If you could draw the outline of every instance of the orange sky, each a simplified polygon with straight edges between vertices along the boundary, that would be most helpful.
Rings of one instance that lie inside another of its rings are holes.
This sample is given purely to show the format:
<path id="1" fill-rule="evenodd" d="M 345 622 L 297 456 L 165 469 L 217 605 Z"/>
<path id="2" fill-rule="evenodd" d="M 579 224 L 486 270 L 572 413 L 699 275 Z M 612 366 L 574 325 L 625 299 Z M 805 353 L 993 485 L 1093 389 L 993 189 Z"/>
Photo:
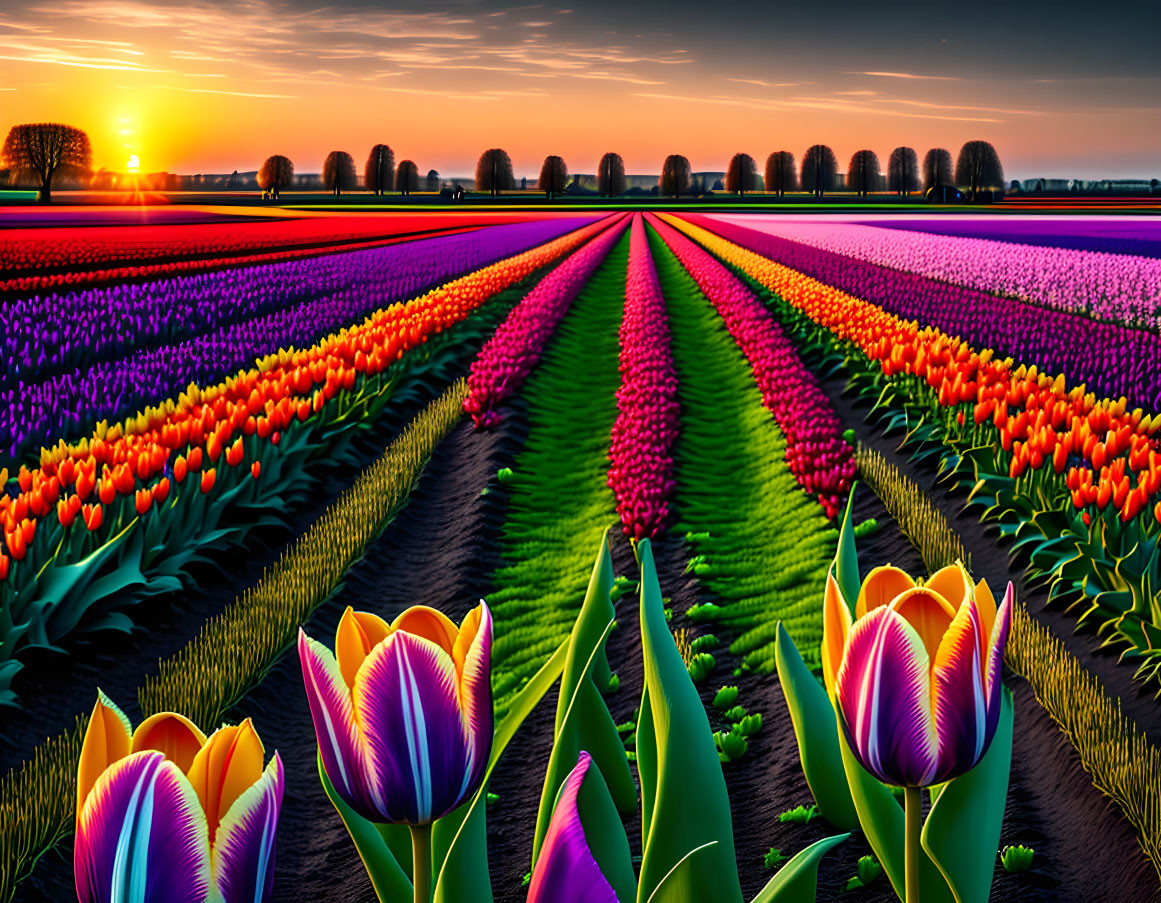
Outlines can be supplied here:
<path id="1" fill-rule="evenodd" d="M 95 166 L 122 171 L 131 153 L 139 155 L 142 171 L 209 172 L 256 169 L 268 153 L 287 153 L 301 172 L 317 171 L 328 150 L 349 150 L 360 165 L 371 145 L 382 140 L 425 172 L 433 167 L 445 175 L 469 174 L 480 149 L 498 145 L 511 152 L 518 175 L 535 176 L 546 153 L 562 154 L 573 172 L 593 172 L 601 152 L 621 152 L 629 172 L 656 172 L 667 153 L 684 153 L 697 170 L 722 170 L 734 151 L 747 151 L 760 161 L 772 150 L 787 148 L 797 155 L 817 140 L 833 145 L 843 170 L 852 151 L 868 146 L 885 158 L 895 145 L 958 147 L 966 139 L 987 138 L 999 148 L 1008 176 L 1161 176 L 1161 116 L 1156 105 L 1158 79 L 1131 70 L 1082 76 L 1040 62 L 1021 79 L 1008 67 L 982 64 L 968 52 L 942 54 L 934 36 L 904 63 L 887 52 L 814 53 L 797 43 L 778 53 L 759 41 L 725 47 L 711 23 L 681 32 L 641 31 L 605 14 L 540 6 L 505 8 L 463 1 L 448 12 L 408 12 L 340 5 L 324 9 L 271 0 L 241 0 L 231 5 L 208 0 L 168 5 L 139 0 L 50 0 L 0 15 L 0 130 L 18 122 L 51 119 L 79 125 L 92 137 Z"/>

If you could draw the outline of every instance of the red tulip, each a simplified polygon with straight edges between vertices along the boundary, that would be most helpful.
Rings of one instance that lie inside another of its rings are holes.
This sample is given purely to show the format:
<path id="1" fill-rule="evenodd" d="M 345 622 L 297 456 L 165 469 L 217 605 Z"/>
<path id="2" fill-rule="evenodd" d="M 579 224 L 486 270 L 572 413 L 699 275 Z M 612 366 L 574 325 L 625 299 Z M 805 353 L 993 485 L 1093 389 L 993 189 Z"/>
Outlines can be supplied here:
<path id="1" fill-rule="evenodd" d="M 9 556 L 0 552 L 0 581 L 6 580 L 9 572 Z"/>
<path id="2" fill-rule="evenodd" d="M 216 468 L 210 468 L 203 472 L 201 476 L 200 489 L 202 494 L 206 494 L 210 492 L 214 485 L 216 477 Z"/>
<path id="3" fill-rule="evenodd" d="M 188 467 L 186 460 L 184 456 L 179 456 L 175 462 L 173 471 L 175 480 L 180 484 L 184 481 L 187 475 Z"/>
<path id="4" fill-rule="evenodd" d="M 82 516 L 87 528 L 91 532 L 96 530 L 102 525 L 103 519 L 103 506 L 99 504 L 95 505 L 84 505 L 82 509 Z"/>
<path id="5" fill-rule="evenodd" d="M 258 460 L 252 461 L 251 468 L 250 467 L 252 478 L 256 480 L 259 478 L 261 471 L 261 462 Z"/>
<path id="6" fill-rule="evenodd" d="M 153 500 L 160 506 L 167 500 L 170 488 L 170 480 L 164 476 L 152 489 Z"/>
<path id="7" fill-rule="evenodd" d="M 241 463 L 244 453 L 243 442 L 243 438 L 239 437 L 227 450 L 227 462 L 230 467 L 236 467 Z"/>
<path id="8" fill-rule="evenodd" d="M 111 479 L 103 477 L 99 483 L 98 494 L 101 504 L 106 505 L 111 504 L 115 499 L 117 494 L 116 487 Z"/>
<path id="9" fill-rule="evenodd" d="M 201 447 L 197 447 L 191 451 L 187 459 L 188 468 L 192 471 L 197 471 L 201 470 L 203 462 L 203 452 Z"/>
<path id="10" fill-rule="evenodd" d="M 152 504 L 152 492 L 148 489 L 141 489 L 136 491 L 135 496 L 135 505 L 138 516 L 143 516 L 149 509 Z"/>

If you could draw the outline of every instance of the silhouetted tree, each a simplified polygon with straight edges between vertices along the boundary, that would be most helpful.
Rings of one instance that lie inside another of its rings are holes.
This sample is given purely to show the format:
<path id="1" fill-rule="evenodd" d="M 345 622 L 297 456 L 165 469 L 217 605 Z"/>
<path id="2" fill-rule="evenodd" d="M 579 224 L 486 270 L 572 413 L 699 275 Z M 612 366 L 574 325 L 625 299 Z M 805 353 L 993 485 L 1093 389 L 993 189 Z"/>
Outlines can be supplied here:
<path id="1" fill-rule="evenodd" d="M 610 197 L 623 195 L 627 187 L 623 158 L 618 154 L 610 152 L 603 155 L 598 166 L 598 190 L 601 196 L 606 196 Z"/>
<path id="2" fill-rule="evenodd" d="M 399 163 L 396 174 L 396 189 L 404 195 L 407 195 L 419 189 L 419 176 L 417 166 L 412 160 L 404 160 Z"/>
<path id="3" fill-rule="evenodd" d="M 881 174 L 879 161 L 877 156 L 873 151 L 864 149 L 855 152 L 850 161 L 847 174 L 847 185 L 849 189 L 857 192 L 859 196 L 864 196 L 878 189 Z"/>
<path id="4" fill-rule="evenodd" d="M 901 146 L 894 149 L 889 157 L 888 170 L 888 190 L 901 195 L 908 195 L 919 188 L 919 171 L 916 151 L 911 147 Z"/>
<path id="5" fill-rule="evenodd" d="M 764 185 L 767 192 L 776 193 L 781 197 L 787 191 L 794 191 L 797 187 L 797 175 L 794 156 L 790 151 L 776 151 L 769 155 L 765 163 Z"/>
<path id="6" fill-rule="evenodd" d="M 293 180 L 294 168 L 289 158 L 283 155 L 272 155 L 265 160 L 257 174 L 257 181 L 259 188 L 265 192 L 269 192 L 271 197 L 275 199 L 279 199 L 281 188 L 290 186 Z"/>
<path id="7" fill-rule="evenodd" d="M 970 199 L 974 200 L 981 189 L 998 190 L 1003 187 L 1003 169 L 999 156 L 991 143 L 981 140 L 974 140 L 963 144 L 956 162 L 955 179 L 957 187 L 966 191 Z"/>
<path id="8" fill-rule="evenodd" d="M 91 146 L 86 132 L 71 126 L 57 123 L 35 123 L 12 126 L 0 153 L 9 171 L 9 181 L 14 184 L 21 179 L 33 176 L 40 183 L 36 201 L 50 204 L 52 181 L 55 174 L 86 176 L 91 168 Z"/>
<path id="9" fill-rule="evenodd" d="M 923 188 L 925 192 L 935 188 L 952 185 L 951 155 L 948 150 L 941 148 L 932 148 L 925 155 L 922 168 L 923 180 Z"/>
<path id="10" fill-rule="evenodd" d="M 325 188 L 331 191 L 337 196 L 341 194 L 342 190 L 353 190 L 356 186 L 356 176 L 354 163 L 350 154 L 342 151 L 331 151 L 325 159 L 322 172 L 322 181 Z"/>
<path id="11" fill-rule="evenodd" d="M 427 173 L 426 180 L 426 190 L 430 192 L 438 192 L 440 189 L 440 175 L 437 170 L 432 169 Z"/>
<path id="12" fill-rule="evenodd" d="M 385 144 L 377 144 L 371 150 L 365 165 L 364 174 L 364 189 L 380 196 L 386 191 L 394 190 L 395 172 L 395 156 L 393 150 Z"/>
<path id="13" fill-rule="evenodd" d="M 552 199 L 555 195 L 564 191 L 568 177 L 568 171 L 565 162 L 559 155 L 548 155 L 543 162 L 538 181 L 538 188 L 546 193 L 547 199 Z"/>
<path id="14" fill-rule="evenodd" d="M 515 185 L 512 163 L 508 154 L 503 149 L 495 148 L 484 151 L 479 159 L 476 169 L 476 189 L 489 191 L 494 197 L 501 191 L 514 189 Z"/>
<path id="15" fill-rule="evenodd" d="M 750 155 L 743 153 L 736 153 L 731 159 L 727 168 L 725 183 L 725 191 L 741 195 L 748 190 L 752 190 L 756 187 L 757 177 L 756 163 Z"/>
<path id="16" fill-rule="evenodd" d="M 691 179 L 691 168 L 688 159 L 681 155 L 668 155 L 664 161 L 659 181 L 659 195 L 672 195 L 675 199 L 689 190 Z"/>
<path id="17" fill-rule="evenodd" d="M 816 197 L 820 197 L 827 191 L 833 190 L 835 180 L 837 173 L 837 160 L 833 151 L 829 146 L 817 144 L 811 146 L 804 155 L 802 163 L 801 180 L 802 189 L 813 193 Z"/>

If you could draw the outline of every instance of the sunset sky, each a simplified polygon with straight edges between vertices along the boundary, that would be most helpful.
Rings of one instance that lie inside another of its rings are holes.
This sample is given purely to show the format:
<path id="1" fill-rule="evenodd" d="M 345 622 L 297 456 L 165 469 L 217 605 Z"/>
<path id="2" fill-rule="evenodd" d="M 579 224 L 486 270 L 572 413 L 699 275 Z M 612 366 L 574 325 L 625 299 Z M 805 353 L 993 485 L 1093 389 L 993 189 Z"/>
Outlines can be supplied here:
<path id="1" fill-rule="evenodd" d="M 507 6 L 484 0 L 420 3 L 296 0 L 146 2 L 142 0 L 0 0 L 0 132 L 21 121 L 57 120 L 83 127 L 91 136 L 95 166 L 121 171 L 136 154 L 142 171 L 215 172 L 256 169 L 271 152 L 288 154 L 300 172 L 317 172 L 328 150 L 348 150 L 361 166 L 372 143 L 388 142 L 398 155 L 447 175 L 470 174 L 481 149 L 500 145 L 511 153 L 518 175 L 534 177 L 545 154 L 560 153 L 574 172 L 593 172 L 601 152 L 616 150 L 632 173 L 657 172 L 666 153 L 684 153 L 696 170 L 721 170 L 735 151 L 747 151 L 761 162 L 774 149 L 801 152 L 815 141 L 832 145 L 844 170 L 852 152 L 868 146 L 885 159 L 895 145 L 959 147 L 967 139 L 986 138 L 997 146 L 1009 177 L 1161 177 L 1161 56 L 1156 49 L 1157 5 L 1153 2 L 956 3 L 768 2 L 600 2 Z"/>

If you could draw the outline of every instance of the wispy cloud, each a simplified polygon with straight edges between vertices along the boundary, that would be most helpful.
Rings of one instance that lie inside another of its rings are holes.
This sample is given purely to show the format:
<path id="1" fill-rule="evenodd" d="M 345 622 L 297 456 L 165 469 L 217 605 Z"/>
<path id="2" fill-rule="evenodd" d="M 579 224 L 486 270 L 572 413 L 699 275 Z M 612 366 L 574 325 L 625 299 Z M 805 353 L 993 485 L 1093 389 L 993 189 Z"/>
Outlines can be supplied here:
<path id="1" fill-rule="evenodd" d="M 769 88 L 774 87 L 787 87 L 800 86 L 805 83 L 799 82 L 790 82 L 772 83 L 757 79 L 726 77 L 725 80 L 732 82 L 752 85 Z"/>
<path id="2" fill-rule="evenodd" d="M 961 77 L 950 76 L 917 74 L 900 72 L 878 71 L 860 71 L 852 72 L 848 71 L 843 74 L 848 74 L 901 79 L 920 80 L 961 81 Z"/>
<path id="3" fill-rule="evenodd" d="M 242 92 L 223 90 L 188 88 L 180 88 L 180 90 L 190 93 L 223 95 L 254 98 L 296 99 L 297 95 Z"/>

